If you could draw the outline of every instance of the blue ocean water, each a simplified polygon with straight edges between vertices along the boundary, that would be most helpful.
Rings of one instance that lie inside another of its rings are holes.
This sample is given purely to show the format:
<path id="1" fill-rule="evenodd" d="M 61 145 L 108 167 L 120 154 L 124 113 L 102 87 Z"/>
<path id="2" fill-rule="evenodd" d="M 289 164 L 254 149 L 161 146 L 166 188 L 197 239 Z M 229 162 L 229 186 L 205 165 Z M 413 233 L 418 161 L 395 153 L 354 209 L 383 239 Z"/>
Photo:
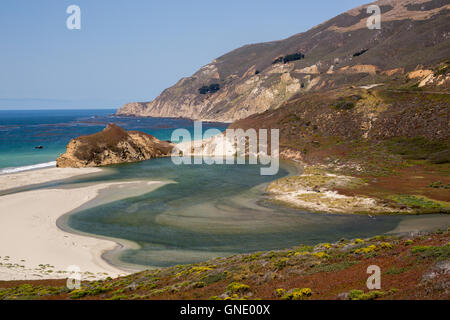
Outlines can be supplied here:
<path id="1" fill-rule="evenodd" d="M 92 110 L 0 110 L 0 174 L 55 165 L 54 161 L 60 154 L 65 152 L 66 146 L 70 140 L 78 136 L 90 134 L 100 131 L 109 123 L 114 123 L 128 130 L 139 130 L 153 135 L 162 140 L 170 140 L 172 131 L 178 128 L 186 128 L 193 134 L 193 121 L 185 119 L 122 117 L 114 116 L 116 109 L 102 109 Z M 203 123 L 203 130 L 214 128 L 225 130 L 228 124 L 218 123 Z M 43 146 L 43 149 L 36 149 L 37 146 Z"/>

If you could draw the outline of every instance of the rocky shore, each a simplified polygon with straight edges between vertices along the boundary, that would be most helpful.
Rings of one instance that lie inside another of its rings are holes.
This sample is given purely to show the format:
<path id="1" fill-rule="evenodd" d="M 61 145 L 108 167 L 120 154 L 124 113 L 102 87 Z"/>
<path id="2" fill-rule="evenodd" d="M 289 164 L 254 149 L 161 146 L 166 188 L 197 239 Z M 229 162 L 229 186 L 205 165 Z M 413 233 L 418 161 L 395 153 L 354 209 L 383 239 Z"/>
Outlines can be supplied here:
<path id="1" fill-rule="evenodd" d="M 113 164 L 142 161 L 154 158 L 169 156 L 174 145 L 169 142 L 159 140 L 153 136 L 142 132 L 134 131 L 126 131 L 122 128 L 114 124 L 110 124 L 102 131 L 92 135 L 79 137 L 71 141 L 67 146 L 66 153 L 60 156 L 57 160 L 57 167 L 64 168 L 70 167 L 74 168 L 87 167 L 95 167 Z"/>

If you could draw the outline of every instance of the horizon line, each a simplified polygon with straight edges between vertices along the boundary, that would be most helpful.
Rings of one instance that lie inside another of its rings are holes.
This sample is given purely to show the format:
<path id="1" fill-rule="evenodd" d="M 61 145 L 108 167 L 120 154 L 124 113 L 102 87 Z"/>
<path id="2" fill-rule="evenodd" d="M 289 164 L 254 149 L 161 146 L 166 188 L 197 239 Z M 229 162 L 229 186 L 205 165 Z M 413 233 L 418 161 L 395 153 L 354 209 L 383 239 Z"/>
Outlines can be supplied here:
<path id="1" fill-rule="evenodd" d="M 5 109 L 1 107 L 0 106 L 0 111 L 31 111 L 40 110 L 44 111 L 57 110 L 117 110 L 120 108 L 114 107 L 77 107 L 79 108 L 73 107 L 64 108 L 58 107 L 54 108 L 48 107 L 26 107 L 24 108 L 18 107 L 14 109 Z"/>

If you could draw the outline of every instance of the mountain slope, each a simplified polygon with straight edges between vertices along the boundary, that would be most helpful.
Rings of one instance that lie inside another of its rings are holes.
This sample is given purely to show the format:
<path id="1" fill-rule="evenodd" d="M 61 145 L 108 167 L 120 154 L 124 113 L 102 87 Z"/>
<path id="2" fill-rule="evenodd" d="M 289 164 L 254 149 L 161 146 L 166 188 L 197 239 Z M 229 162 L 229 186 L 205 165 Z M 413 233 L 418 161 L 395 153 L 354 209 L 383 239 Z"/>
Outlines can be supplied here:
<path id="1" fill-rule="evenodd" d="M 162 117 L 183 117 L 223 121 L 232 121 L 245 118 L 253 114 L 277 108 L 294 95 L 305 94 L 311 91 L 321 91 L 338 88 L 351 84 L 360 85 L 383 82 L 406 72 L 414 70 L 419 64 L 435 64 L 445 59 L 450 51 L 450 0 L 402 0 L 392 1 L 382 0 L 374 3 L 380 6 L 382 13 L 382 24 L 380 30 L 369 30 L 366 26 L 368 5 L 353 9 L 307 31 L 293 36 L 284 40 L 248 45 L 221 56 L 202 68 L 191 77 L 183 78 L 174 86 L 165 90 L 153 102 L 136 102 L 125 105 L 118 111 L 118 115 L 128 115 Z M 284 58 L 300 52 L 305 58 L 292 61 L 284 60 L 274 63 L 278 57 Z"/>

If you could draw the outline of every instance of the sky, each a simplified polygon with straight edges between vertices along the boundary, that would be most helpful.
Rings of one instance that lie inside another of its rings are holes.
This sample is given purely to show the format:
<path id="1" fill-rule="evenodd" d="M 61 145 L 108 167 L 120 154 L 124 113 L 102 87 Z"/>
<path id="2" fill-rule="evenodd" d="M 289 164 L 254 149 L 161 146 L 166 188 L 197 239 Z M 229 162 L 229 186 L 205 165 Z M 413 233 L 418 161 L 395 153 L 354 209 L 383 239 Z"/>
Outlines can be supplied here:
<path id="1" fill-rule="evenodd" d="M 281 1 L 265 0 L 228 0 L 224 1 L 186 0 L 131 0 L 127 1 L 113 0 L 0 0 L 0 109 L 39 108 L 117 108 L 128 102 L 153 100 L 162 90 L 175 84 L 180 78 L 192 75 L 201 67 L 227 52 L 247 44 L 283 39 L 308 29 L 352 8 L 370 2 L 369 0 L 285 0 Z M 81 12 L 81 30 L 68 30 L 66 20 L 71 15 L 65 12 L 70 5 L 79 5 Z"/>

